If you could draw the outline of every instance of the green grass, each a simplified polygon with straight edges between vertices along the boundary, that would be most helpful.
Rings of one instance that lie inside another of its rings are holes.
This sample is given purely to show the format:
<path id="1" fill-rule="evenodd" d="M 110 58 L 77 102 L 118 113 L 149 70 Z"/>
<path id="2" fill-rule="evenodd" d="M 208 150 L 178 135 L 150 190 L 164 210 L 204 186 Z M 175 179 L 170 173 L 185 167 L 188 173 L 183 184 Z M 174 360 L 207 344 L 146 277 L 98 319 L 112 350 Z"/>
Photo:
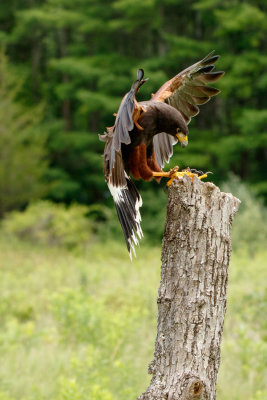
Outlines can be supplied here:
<path id="1" fill-rule="evenodd" d="M 95 243 L 85 250 L 69 251 L 65 249 L 34 245 L 17 240 L 12 237 L 0 239 L 0 400 L 101 400 L 117 400 L 134 399 L 146 389 L 150 378 L 147 372 L 147 366 L 152 359 L 157 317 L 156 299 L 160 278 L 160 249 L 142 246 L 138 251 L 138 258 L 131 264 L 123 245 L 110 242 L 103 244 Z M 266 367 L 267 350 L 266 337 L 266 295 L 264 291 L 265 263 L 267 252 L 262 250 L 250 258 L 245 251 L 232 255 L 228 295 L 228 307 L 223 338 L 222 359 L 219 376 L 218 391 L 218 400 L 262 400 L 267 398 Z"/>

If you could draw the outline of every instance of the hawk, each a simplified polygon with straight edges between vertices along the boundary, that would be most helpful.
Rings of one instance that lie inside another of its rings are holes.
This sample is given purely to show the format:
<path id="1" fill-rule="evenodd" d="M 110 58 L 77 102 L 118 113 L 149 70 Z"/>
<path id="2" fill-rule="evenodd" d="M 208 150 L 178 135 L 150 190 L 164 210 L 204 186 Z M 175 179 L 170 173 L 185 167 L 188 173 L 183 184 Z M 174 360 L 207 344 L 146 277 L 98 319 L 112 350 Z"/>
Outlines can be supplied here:
<path id="1" fill-rule="evenodd" d="M 140 223 L 141 219 L 139 210 L 142 204 L 142 199 L 130 177 L 147 181 L 153 178 L 160 180 L 162 176 L 169 176 L 171 180 L 184 174 L 192 175 L 193 170 L 178 172 L 178 167 L 168 172 L 161 171 L 166 161 L 168 163 L 173 153 L 173 147 L 178 141 L 183 148 L 188 145 L 188 125 L 192 117 L 199 113 L 198 105 L 208 102 L 211 97 L 218 94 L 219 90 L 208 85 L 216 81 L 224 75 L 224 71 L 214 71 L 214 63 L 220 58 L 212 52 L 204 58 L 178 74 L 161 86 L 159 90 L 147 101 L 137 102 L 136 95 L 141 87 L 148 79 L 144 79 L 144 69 L 138 69 L 137 79 L 132 85 L 130 91 L 126 93 L 122 100 L 116 116 L 114 126 L 107 128 L 105 135 L 99 135 L 100 140 L 105 141 L 105 146 L 103 158 L 103 167 L 105 179 L 115 204 L 124 235 L 130 258 L 135 251 L 135 247 L 143 235 Z"/>

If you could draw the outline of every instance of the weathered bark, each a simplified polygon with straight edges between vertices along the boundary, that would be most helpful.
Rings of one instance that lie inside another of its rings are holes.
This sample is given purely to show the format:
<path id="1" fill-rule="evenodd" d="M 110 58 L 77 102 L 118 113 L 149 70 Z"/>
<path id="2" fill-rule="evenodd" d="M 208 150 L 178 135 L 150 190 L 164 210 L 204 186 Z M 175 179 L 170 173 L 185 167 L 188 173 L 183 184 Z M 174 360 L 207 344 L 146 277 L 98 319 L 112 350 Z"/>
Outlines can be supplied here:
<path id="1" fill-rule="evenodd" d="M 170 186 L 165 230 L 162 251 L 162 265 L 161 280 L 158 298 L 158 323 L 154 359 L 149 367 L 149 372 L 153 375 L 151 383 L 147 391 L 140 396 L 139 400 L 177 399 L 182 400 L 214 400 L 216 396 L 216 382 L 220 359 L 220 348 L 224 317 L 226 308 L 226 293 L 229 261 L 231 249 L 230 231 L 234 215 L 238 209 L 240 201 L 230 194 L 222 193 L 213 183 L 205 183 L 194 177 L 193 181 L 186 175 L 183 179 L 177 180 Z"/>

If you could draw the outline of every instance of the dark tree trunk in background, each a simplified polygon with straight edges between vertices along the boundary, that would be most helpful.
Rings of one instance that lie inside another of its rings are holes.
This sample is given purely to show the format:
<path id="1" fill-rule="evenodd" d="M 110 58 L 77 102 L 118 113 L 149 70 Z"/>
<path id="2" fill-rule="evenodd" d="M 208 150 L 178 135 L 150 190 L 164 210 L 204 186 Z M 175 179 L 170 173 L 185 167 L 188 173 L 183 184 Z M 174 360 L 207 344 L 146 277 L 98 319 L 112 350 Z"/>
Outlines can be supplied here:
<path id="1" fill-rule="evenodd" d="M 38 102 L 40 98 L 40 90 L 39 85 L 40 87 L 39 76 L 39 70 L 40 66 L 41 52 L 40 43 L 38 39 L 34 38 L 32 40 L 32 88 L 33 98 L 34 102 Z"/>
<path id="2" fill-rule="evenodd" d="M 64 127 L 65 131 L 70 131 L 71 129 L 71 103 L 69 99 L 64 99 L 62 105 L 62 111 L 64 122 Z M 69 81 L 69 77 L 66 75 L 64 75 L 63 78 L 63 83 L 68 83 Z"/>
<path id="3" fill-rule="evenodd" d="M 71 117 L 71 103 L 69 98 L 65 98 L 63 101 L 62 106 L 62 113 L 64 121 L 64 130 L 69 132 L 72 128 Z M 68 30 L 63 28 L 59 31 L 59 36 L 60 56 L 63 58 L 67 56 L 68 54 L 67 50 L 68 40 Z M 65 84 L 69 84 L 69 76 L 65 73 L 62 78 L 62 82 Z"/>
<path id="4" fill-rule="evenodd" d="M 241 202 L 230 194 L 222 193 L 213 183 L 204 183 L 196 178 L 192 179 L 186 176 L 181 180 L 176 180 L 169 189 L 166 223 L 162 251 L 162 265 L 161 280 L 158 298 L 158 323 L 154 359 L 149 367 L 149 371 L 153 376 L 149 388 L 140 396 L 138 400 L 160 400 L 164 399 L 173 400 L 194 400 L 216 400 L 216 385 L 218 370 L 220 362 L 220 349 L 224 318 L 226 307 L 226 294 L 228 275 L 228 268 L 231 250 L 230 232 L 233 218 Z"/>

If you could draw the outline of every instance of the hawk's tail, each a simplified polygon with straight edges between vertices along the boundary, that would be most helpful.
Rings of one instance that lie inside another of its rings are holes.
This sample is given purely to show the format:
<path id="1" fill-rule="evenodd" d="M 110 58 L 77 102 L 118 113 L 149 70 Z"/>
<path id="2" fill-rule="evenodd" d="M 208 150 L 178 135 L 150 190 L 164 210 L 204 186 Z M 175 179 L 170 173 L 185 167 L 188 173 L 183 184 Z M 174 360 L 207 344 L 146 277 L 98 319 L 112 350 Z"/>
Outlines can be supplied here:
<path id="1" fill-rule="evenodd" d="M 135 250 L 134 246 L 138 245 L 139 241 L 143 236 L 143 234 L 140 223 L 141 221 L 141 216 L 139 210 L 142 205 L 142 201 L 141 197 L 136 188 L 134 184 L 126 174 L 126 185 L 122 186 L 116 186 L 109 182 L 108 185 L 109 189 L 113 197 L 117 211 L 118 216 L 121 224 L 130 258 L 132 259 L 132 251 L 135 256 Z"/>

